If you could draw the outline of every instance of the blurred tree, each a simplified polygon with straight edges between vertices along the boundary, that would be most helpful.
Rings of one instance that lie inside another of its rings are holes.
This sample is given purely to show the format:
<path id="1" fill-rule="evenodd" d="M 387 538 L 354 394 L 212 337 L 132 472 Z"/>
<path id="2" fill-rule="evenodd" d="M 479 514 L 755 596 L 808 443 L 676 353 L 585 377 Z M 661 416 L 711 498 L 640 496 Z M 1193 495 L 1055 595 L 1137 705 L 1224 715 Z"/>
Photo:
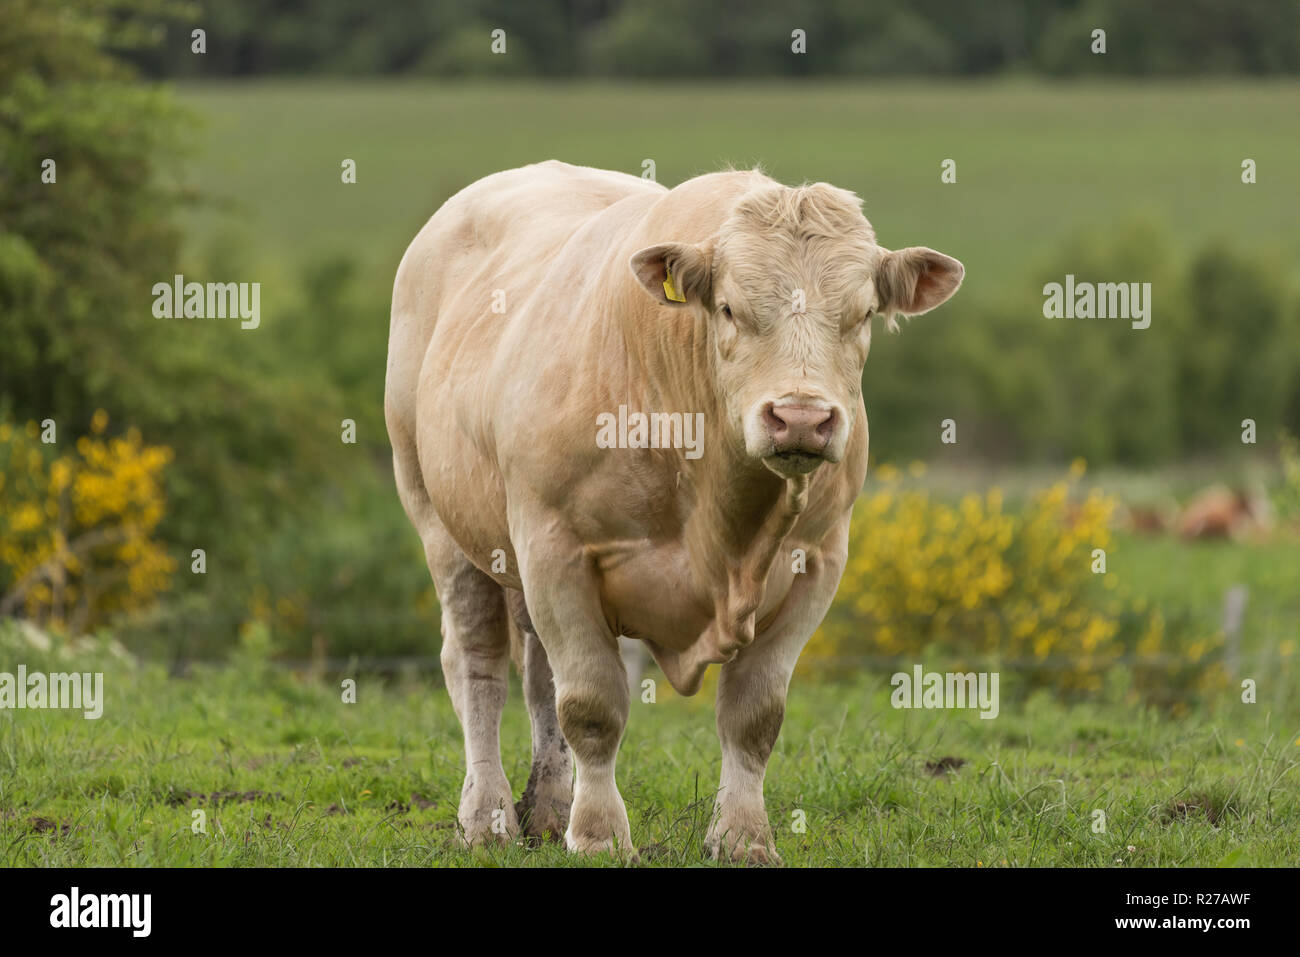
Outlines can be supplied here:
<path id="1" fill-rule="evenodd" d="M 1300 313 L 1284 267 L 1217 247 L 1200 250 L 1189 263 L 1178 262 L 1166 231 L 1150 221 L 1138 219 L 1077 235 L 994 303 L 971 303 L 961 323 L 928 322 L 926 316 L 907 323 L 898 337 L 879 336 L 864 375 L 864 399 L 873 422 L 872 449 L 878 461 L 932 455 L 941 419 L 954 416 L 962 425 L 956 455 L 982 460 L 1067 461 L 1078 455 L 1099 463 L 1152 464 L 1203 454 L 1221 456 L 1242 451 L 1240 420 L 1255 418 L 1261 446 L 1275 443 L 1281 430 L 1300 431 Z M 1136 329 L 1125 319 L 1050 319 L 1043 316 L 1043 284 L 1063 281 L 1070 273 L 1080 282 L 1150 281 L 1154 303 L 1150 328 Z"/>
<path id="2" fill-rule="evenodd" d="M 174 447 L 177 459 L 166 475 L 169 509 L 158 533 L 181 556 L 203 546 L 224 574 L 222 603 L 238 609 L 266 538 L 310 506 L 325 487 L 323 474 L 345 483 L 348 470 L 337 468 L 341 399 L 324 363 L 286 361 L 279 345 L 295 337 L 272 315 L 255 331 L 240 330 L 238 321 L 155 318 L 151 308 L 152 286 L 183 272 L 176 216 L 189 197 L 179 184 L 180 164 L 197 128 L 164 91 L 140 82 L 111 52 L 159 39 L 163 18 L 184 15 L 188 8 L 154 0 L 60 0 L 1 0 L 0 5 L 0 419 L 56 422 L 60 444 L 88 428 L 98 408 L 120 429 L 135 427 L 148 443 Z M 260 282 L 254 265 L 231 258 L 205 280 Z M 177 578 L 182 587 L 205 588 L 205 578 L 186 574 Z M 350 465 L 366 467 L 365 458 L 353 455 Z M 278 297 L 269 289 L 263 310 Z"/>
<path id="3" fill-rule="evenodd" d="M 1132 75 L 1244 74 L 1294 73 L 1300 70 L 1300 4 L 1290 0 L 1237 0 L 1229 5 L 1212 0 L 1153 0 L 1139 5 L 1117 0 L 1089 0 L 1075 8 L 1071 5 L 1052 18 L 1035 50 L 1035 65 L 1052 74 L 1096 73 Z M 1095 55 L 1090 51 L 1089 34 L 1098 28 L 1107 30 L 1106 55 Z"/>
<path id="4" fill-rule="evenodd" d="M 934 74 L 982 74 L 1031 69 L 1057 74 L 1103 71 L 1109 75 L 1300 72 L 1300 0 L 1154 0 L 1139 5 L 1121 0 L 932 0 L 833 0 L 793 6 L 783 0 L 720 0 L 707 4 L 660 0 L 425 0 L 365 6 L 348 0 L 221 0 L 171 28 L 163 45 L 133 51 L 132 56 L 149 74 L 173 76 L 329 73 L 352 75 L 426 72 L 449 76 L 527 73 L 543 76 L 603 75 L 661 77 Z M 201 57 L 189 53 L 189 31 L 193 25 L 209 30 L 209 51 Z M 511 53 L 502 59 L 487 52 L 490 30 L 506 29 Z M 1109 31 L 1106 56 L 1091 54 L 1091 31 L 1098 28 Z M 789 46 L 793 29 L 806 30 L 809 52 L 795 56 Z"/>
<path id="5" fill-rule="evenodd" d="M 1182 449 L 1187 453 L 1215 452 L 1241 443 L 1241 420 L 1255 419 L 1262 443 L 1276 440 L 1280 426 L 1295 430 L 1299 423 L 1287 420 L 1290 399 L 1300 388 L 1300 331 L 1277 277 L 1286 273 L 1280 264 L 1269 266 L 1216 246 L 1202 251 L 1190 265 L 1187 298 L 1188 307 L 1178 368 Z"/>
<path id="6" fill-rule="evenodd" d="M 173 272 L 179 237 L 169 218 L 182 197 L 158 175 L 176 161 L 185 119 L 162 93 L 134 83 L 128 72 L 102 50 L 102 45 L 138 42 L 154 32 L 150 21 L 120 18 L 132 9 L 124 5 L 113 15 L 93 0 L 53 5 L 37 0 L 4 0 L 0 8 L 0 337 L 5 342 L 3 402 L 20 417 L 42 418 L 56 410 L 84 425 L 95 407 L 95 394 L 127 375 L 137 360 L 132 310 L 147 316 L 149 284 Z M 154 9 L 155 3 L 136 3 L 136 10 Z"/>
<path id="7" fill-rule="evenodd" d="M 687 0 L 667 0 L 656 6 L 626 5 L 593 31 L 590 43 L 590 61 L 598 73 L 658 77 L 669 77 L 695 74 L 710 57 L 710 46 L 707 38 L 691 13 L 700 6 Z"/>

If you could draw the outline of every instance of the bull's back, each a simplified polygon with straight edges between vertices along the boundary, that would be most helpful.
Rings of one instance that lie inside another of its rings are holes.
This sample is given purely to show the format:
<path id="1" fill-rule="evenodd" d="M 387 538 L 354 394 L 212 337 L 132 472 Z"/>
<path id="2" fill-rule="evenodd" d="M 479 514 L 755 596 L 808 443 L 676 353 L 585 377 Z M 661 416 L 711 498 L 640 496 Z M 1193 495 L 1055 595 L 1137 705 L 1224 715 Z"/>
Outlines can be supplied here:
<path id="1" fill-rule="evenodd" d="M 505 386 L 493 368 L 511 323 L 534 321 L 521 307 L 541 286 L 548 269 L 570 238 L 607 208 L 628 196 L 662 194 L 663 188 L 628 175 L 551 161 L 491 175 L 470 185 L 447 201 L 417 234 L 401 261 L 394 284 L 384 410 L 399 472 L 407 471 L 407 485 L 426 487 L 433 468 L 439 470 L 445 497 L 486 496 L 475 512 L 492 514 L 500 486 L 484 425 L 476 412 L 488 406 L 489 392 Z M 500 535 L 500 527 L 483 531 L 487 539 Z"/>
<path id="2" fill-rule="evenodd" d="M 476 344 L 489 347 L 503 333 L 502 313 L 493 313 L 494 296 L 504 295 L 506 304 L 535 287 L 547 264 L 575 231 L 605 208 L 630 194 L 659 189 L 632 176 L 551 161 L 491 175 L 470 185 L 447 201 L 418 233 L 399 264 L 393 295 L 386 390 L 389 400 L 402 408 L 417 386 L 417 374 L 436 329 L 441 338 L 461 342 L 474 330 Z"/>

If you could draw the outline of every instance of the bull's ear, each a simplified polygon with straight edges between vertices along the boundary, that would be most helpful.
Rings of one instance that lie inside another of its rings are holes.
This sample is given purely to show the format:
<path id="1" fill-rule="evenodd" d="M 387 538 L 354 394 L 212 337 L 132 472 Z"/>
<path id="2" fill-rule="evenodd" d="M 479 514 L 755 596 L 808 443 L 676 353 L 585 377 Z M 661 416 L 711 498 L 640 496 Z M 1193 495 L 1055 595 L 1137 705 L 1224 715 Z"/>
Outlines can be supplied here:
<path id="1" fill-rule="evenodd" d="M 632 256 L 630 262 L 631 270 L 648 294 L 658 302 L 672 306 L 683 306 L 690 302 L 697 303 L 706 302 L 710 294 L 711 277 L 710 254 L 705 247 L 693 244 L 665 243 L 643 248 Z"/>
<path id="2" fill-rule="evenodd" d="M 916 315 L 927 312 L 946 301 L 956 292 L 964 277 L 964 267 L 958 260 L 926 247 L 910 247 L 885 253 L 878 270 L 876 280 L 880 313 L 890 317 L 895 314 Z"/>

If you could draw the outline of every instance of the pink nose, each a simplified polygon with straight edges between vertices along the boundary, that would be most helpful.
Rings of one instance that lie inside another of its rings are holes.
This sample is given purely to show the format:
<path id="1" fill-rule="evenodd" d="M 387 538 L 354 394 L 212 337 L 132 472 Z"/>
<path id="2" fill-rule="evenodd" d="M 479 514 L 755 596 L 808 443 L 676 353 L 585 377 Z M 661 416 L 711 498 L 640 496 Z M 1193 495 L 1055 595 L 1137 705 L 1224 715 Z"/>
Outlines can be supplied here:
<path id="1" fill-rule="evenodd" d="M 764 419 L 776 454 L 795 452 L 811 454 L 821 454 L 829 444 L 836 424 L 835 410 L 793 405 L 774 405 L 764 408 Z"/>

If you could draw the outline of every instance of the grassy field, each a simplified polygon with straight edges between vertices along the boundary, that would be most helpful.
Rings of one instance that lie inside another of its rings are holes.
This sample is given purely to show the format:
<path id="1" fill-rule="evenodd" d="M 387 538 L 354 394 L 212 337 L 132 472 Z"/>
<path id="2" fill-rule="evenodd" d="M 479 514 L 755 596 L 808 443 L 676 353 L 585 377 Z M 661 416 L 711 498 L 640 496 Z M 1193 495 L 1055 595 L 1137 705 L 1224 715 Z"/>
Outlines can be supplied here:
<path id="1" fill-rule="evenodd" d="M 1293 191 L 1282 173 L 1300 164 L 1300 130 L 1293 107 L 1300 89 L 1294 82 L 1228 82 L 1164 84 L 921 83 L 827 84 L 460 84 L 406 81 L 275 82 L 183 86 L 181 99 L 207 116 L 192 182 L 225 204 L 194 219 L 200 244 L 239 225 L 239 239 L 263 269 L 272 260 L 345 252 L 364 263 L 368 283 L 386 288 L 402 250 L 424 221 L 454 191 L 491 172 L 550 158 L 641 174 L 644 159 L 654 160 L 658 181 L 670 185 L 725 164 L 761 164 L 782 181 L 824 180 L 858 191 L 886 246 L 926 244 L 958 256 L 968 267 L 966 296 L 987 294 L 1024 277 L 1028 265 L 1066 234 L 1149 214 L 1188 246 L 1219 238 L 1244 248 L 1275 247 L 1300 263 L 1300 233 L 1294 227 Z M 1258 184 L 1245 188 L 1239 178 L 1246 157 L 1258 162 Z M 357 161 L 357 184 L 343 186 L 339 166 L 345 158 Z M 957 162 L 957 184 L 940 183 L 940 163 L 949 157 Z"/>
<path id="2" fill-rule="evenodd" d="M 868 667 L 846 684 L 795 677 L 784 728 L 768 773 L 768 807 L 779 851 L 790 866 L 1027 866 L 1288 865 L 1300 857 L 1300 705 L 1294 663 L 1297 610 L 1278 605 L 1288 594 L 1264 584 L 1259 593 L 1268 613 L 1248 617 L 1242 657 L 1260 665 L 1259 704 L 1242 704 L 1234 687 L 1180 720 L 1143 706 L 1124 693 L 1123 671 L 1095 700 L 1065 702 L 1046 692 L 1019 693 L 1006 677 L 999 718 L 984 721 L 974 713 L 894 710 L 886 670 Z M 82 650 L 76 667 L 104 670 L 107 704 L 99 721 L 54 711 L 0 711 L 0 865 L 347 866 L 595 865 L 613 862 L 572 858 L 555 846 L 460 850 L 455 842 L 455 812 L 464 767 L 459 727 L 436 673 L 385 681 L 361 677 L 356 704 L 343 704 L 337 684 L 275 668 L 249 646 L 227 667 L 174 678 L 161 670 Z M 702 846 L 720 761 L 709 698 L 678 699 L 661 683 L 658 703 L 634 702 L 620 758 L 619 778 L 644 866 L 710 864 Z M 1163 543 L 1132 540 L 1122 549 L 1135 568 L 1125 587 L 1163 591 L 1181 574 L 1182 595 L 1211 615 L 1219 585 L 1286 558 L 1281 550 L 1208 545 L 1168 552 Z M 503 756 L 516 795 L 527 781 L 528 725 L 516 684 L 503 726 Z M 205 833 L 191 830 L 196 809 L 207 814 Z M 28 648 L 28 669 L 42 668 L 42 653 Z M 1105 813 L 1105 831 L 1093 832 L 1097 810 Z M 793 830 L 800 810 L 807 830 Z"/>
<path id="3" fill-rule="evenodd" d="M 639 174 L 647 158 L 667 185 L 722 165 L 760 163 L 784 182 L 821 178 L 859 191 L 885 245 L 929 244 L 966 261 L 968 295 L 994 297 L 1075 231 L 1151 215 L 1188 251 L 1212 239 L 1300 262 L 1293 193 L 1280 172 L 1300 166 L 1295 83 L 1150 84 L 890 83 L 864 85 L 460 85 L 411 81 L 184 85 L 180 97 L 207 118 L 188 180 L 217 204 L 192 213 L 186 225 L 190 254 L 241 265 L 238 273 L 207 278 L 263 281 L 269 324 L 300 281 L 299 268 L 333 255 L 358 264 L 362 304 L 326 329 L 303 322 L 285 346 L 279 362 L 322 368 L 312 343 L 363 331 L 355 392 L 378 409 L 388 289 L 399 255 L 421 224 L 453 191 L 490 172 L 552 157 Z M 1226 589 L 1242 582 L 1251 588 L 1239 660 L 1259 680 L 1258 704 L 1244 704 L 1235 684 L 1176 719 L 1130 695 L 1122 668 L 1094 699 L 1069 701 L 1004 680 L 1000 717 L 892 709 L 887 667 L 873 665 L 837 684 L 797 675 L 767 781 L 768 807 L 779 851 L 789 865 L 1022 866 L 1293 865 L 1300 857 L 1300 551 L 1293 536 L 1262 544 L 1196 544 L 1121 535 L 1108 560 L 1121 592 L 1215 631 Z M 360 680 L 357 704 L 343 704 L 337 683 L 276 666 L 256 643 L 243 645 L 228 664 L 170 677 L 159 667 L 86 647 L 75 654 L 76 669 L 104 671 L 107 703 L 99 721 L 56 711 L 0 710 L 0 865 L 347 866 L 590 865 L 555 846 L 459 850 L 454 837 L 463 766 L 460 730 L 437 673 Z M 658 704 L 634 702 L 618 768 L 643 866 L 710 864 L 702 848 L 720 765 L 710 697 L 681 700 L 661 683 Z M 1217 462 L 1199 472 L 1090 473 L 1087 479 L 1133 503 L 1158 503 L 1226 479 Z M 982 472 L 933 469 L 928 480 L 941 495 L 1000 485 L 1013 500 L 1061 474 L 1010 466 Z M 528 726 L 516 684 L 503 727 L 503 759 L 517 796 L 528 776 Z M 29 645 L 0 623 L 0 670 L 67 670 L 68 661 Z M 1259 162 L 1259 185 L 1240 184 L 1242 158 Z M 957 160 L 958 184 L 940 184 L 940 161 Z M 357 161 L 357 185 L 339 182 L 344 158 Z M 436 622 L 429 620 L 427 655 L 437 655 Z"/>
<path id="4" fill-rule="evenodd" d="M 790 866 L 1112 866 L 1294 864 L 1298 854 L 1300 732 L 1243 705 L 1223 719 L 1166 720 L 1147 712 L 1088 705 L 1065 708 L 1042 695 L 990 722 L 965 714 L 895 711 L 887 704 L 883 674 L 833 689 L 796 681 L 785 727 L 768 773 L 768 804 L 779 851 Z M 211 866 L 575 865 L 611 862 L 570 857 L 556 846 L 460 850 L 455 846 L 455 811 L 463 768 L 458 728 L 444 691 L 430 682 L 390 689 L 362 680 L 358 704 L 344 706 L 331 686 L 231 671 L 182 680 L 111 670 L 106 714 L 99 722 L 51 712 L 4 713 L 0 721 L 0 862 L 6 865 Z M 635 705 L 621 753 L 619 777 L 643 865 L 691 865 L 708 862 L 702 845 L 720 760 L 709 707 L 677 700 Z M 526 778 L 528 734 L 516 687 L 503 732 L 507 771 L 518 794 Z M 191 831 L 194 810 L 206 811 L 206 834 Z M 806 814 L 806 832 L 792 831 L 796 810 Z M 1097 810 L 1105 812 L 1106 832 L 1092 831 Z"/>

